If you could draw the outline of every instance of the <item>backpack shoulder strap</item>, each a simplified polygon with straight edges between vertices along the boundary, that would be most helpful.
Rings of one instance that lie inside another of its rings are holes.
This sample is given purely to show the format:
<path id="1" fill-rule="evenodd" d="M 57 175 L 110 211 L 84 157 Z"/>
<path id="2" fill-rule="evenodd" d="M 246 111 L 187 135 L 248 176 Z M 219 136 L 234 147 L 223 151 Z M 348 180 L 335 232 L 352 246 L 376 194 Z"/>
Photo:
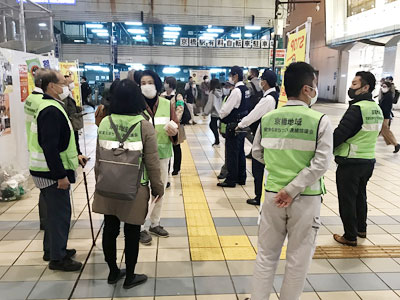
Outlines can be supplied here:
<path id="1" fill-rule="evenodd" d="M 108 116 L 110 123 L 111 127 L 116 135 L 117 138 L 120 144 L 120 147 L 122 147 L 124 143 L 128 138 L 132 132 L 140 122 L 134 124 L 130 127 L 125 135 L 121 138 L 120 133 L 119 133 L 117 128 L 115 124 L 112 119 L 111 115 L 109 116 Z"/>

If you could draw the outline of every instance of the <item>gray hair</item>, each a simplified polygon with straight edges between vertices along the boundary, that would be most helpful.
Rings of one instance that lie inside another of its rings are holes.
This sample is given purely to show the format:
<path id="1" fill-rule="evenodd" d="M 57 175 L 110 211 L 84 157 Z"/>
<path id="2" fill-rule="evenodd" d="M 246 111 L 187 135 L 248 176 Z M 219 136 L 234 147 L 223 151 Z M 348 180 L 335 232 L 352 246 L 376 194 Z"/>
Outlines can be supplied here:
<path id="1" fill-rule="evenodd" d="M 47 69 L 41 68 L 37 70 L 36 70 L 34 78 L 34 83 L 36 87 L 41 88 L 42 88 L 42 84 L 43 78 L 44 75 L 50 71 Z"/>

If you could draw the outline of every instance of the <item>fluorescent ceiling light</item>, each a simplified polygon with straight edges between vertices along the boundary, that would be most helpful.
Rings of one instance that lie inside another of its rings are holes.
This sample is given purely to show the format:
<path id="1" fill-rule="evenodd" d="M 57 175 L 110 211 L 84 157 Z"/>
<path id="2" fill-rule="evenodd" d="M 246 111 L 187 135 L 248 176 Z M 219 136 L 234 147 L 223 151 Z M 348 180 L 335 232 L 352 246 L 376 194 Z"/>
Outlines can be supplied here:
<path id="1" fill-rule="evenodd" d="M 181 34 L 178 32 L 168 32 L 164 31 L 164 37 L 165 35 L 172 36 L 178 36 Z"/>
<path id="2" fill-rule="evenodd" d="M 172 67 L 166 67 L 163 69 L 163 73 L 166 74 L 175 74 L 179 72 L 180 72 L 181 69 L 180 68 Z"/>
<path id="3" fill-rule="evenodd" d="M 145 66 L 143 64 L 135 63 L 127 63 L 126 65 L 130 66 L 130 69 L 141 70 L 145 70 Z"/>
<path id="4" fill-rule="evenodd" d="M 177 27 L 168 26 L 164 27 L 165 32 L 166 31 L 170 31 L 175 32 L 181 31 L 181 27 Z"/>
<path id="5" fill-rule="evenodd" d="M 39 23 L 39 25 L 38 23 L 39 27 L 47 27 L 47 24 L 45 23 Z"/>
<path id="6" fill-rule="evenodd" d="M 259 30 L 262 28 L 259 26 L 245 26 L 245 29 L 248 30 Z"/>
<path id="7" fill-rule="evenodd" d="M 210 36 L 200 36 L 199 39 L 204 40 L 214 40 L 214 38 Z"/>
<path id="8" fill-rule="evenodd" d="M 89 28 L 103 28 L 104 27 L 103 24 L 86 24 L 86 27 Z"/>
<path id="9" fill-rule="evenodd" d="M 220 36 L 216 33 L 203 33 L 203 36 L 208 37 L 217 37 Z"/>
<path id="10" fill-rule="evenodd" d="M 265 35 L 261 37 L 262 40 L 266 40 L 267 39 L 267 35 Z"/>
<path id="11" fill-rule="evenodd" d="M 125 22 L 125 25 L 140 26 L 142 25 L 142 22 Z"/>
<path id="12" fill-rule="evenodd" d="M 145 34 L 145 31 L 142 29 L 129 29 L 127 30 L 129 33 L 136 34 Z"/>
<path id="13" fill-rule="evenodd" d="M 239 33 L 234 33 L 236 34 L 231 34 L 231 37 L 234 38 L 241 38 L 241 34 Z"/>
<path id="14" fill-rule="evenodd" d="M 114 69 L 113 71 L 114 73 L 118 73 L 120 71 L 118 69 Z"/>
<path id="15" fill-rule="evenodd" d="M 82 40 L 74 40 L 75 43 L 83 43 L 86 41 Z"/>
<path id="16" fill-rule="evenodd" d="M 103 67 L 98 65 L 89 65 L 84 67 L 86 68 L 84 69 L 89 70 L 100 71 L 104 72 L 108 72 L 111 70 L 107 67 Z"/>
<path id="17" fill-rule="evenodd" d="M 212 74 L 221 73 L 225 72 L 225 69 L 210 69 L 210 73 Z"/>
<path id="18" fill-rule="evenodd" d="M 254 36 L 250 33 L 245 33 L 244 36 L 247 37 L 251 37 Z"/>
<path id="19" fill-rule="evenodd" d="M 174 45 L 177 43 L 175 42 L 163 42 L 163 45 Z"/>
<path id="20" fill-rule="evenodd" d="M 224 31 L 224 29 L 216 28 L 209 28 L 208 27 L 207 32 L 214 33 L 223 33 Z"/>
<path id="21" fill-rule="evenodd" d="M 108 37 L 109 35 L 109 33 L 107 32 L 100 32 L 95 34 L 97 34 L 97 36 L 102 37 Z"/>
<path id="22" fill-rule="evenodd" d="M 106 29 L 92 29 L 91 31 L 95 33 L 108 33 L 108 30 Z"/>
<path id="23" fill-rule="evenodd" d="M 139 41 L 147 41 L 147 38 L 140 35 L 137 35 L 133 37 L 134 40 Z"/>

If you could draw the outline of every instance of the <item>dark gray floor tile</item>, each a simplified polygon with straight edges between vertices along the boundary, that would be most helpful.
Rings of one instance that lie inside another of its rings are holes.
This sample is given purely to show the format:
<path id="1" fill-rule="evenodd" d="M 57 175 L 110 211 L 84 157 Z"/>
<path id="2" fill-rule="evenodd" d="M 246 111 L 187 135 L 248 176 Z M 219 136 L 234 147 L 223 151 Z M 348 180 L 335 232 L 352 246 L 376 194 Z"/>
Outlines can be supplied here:
<path id="1" fill-rule="evenodd" d="M 240 223 L 238 218 L 234 217 L 215 217 L 217 218 L 213 218 L 215 226 L 223 227 L 232 226 L 241 226 L 241 223 Z"/>
<path id="2" fill-rule="evenodd" d="M 283 275 L 275 275 L 274 282 L 273 286 L 274 286 L 275 291 L 279 293 L 281 289 L 284 277 Z M 304 292 L 310 292 L 314 291 L 312 287 L 311 286 L 307 280 L 303 289 Z"/>
<path id="3" fill-rule="evenodd" d="M 219 277 L 194 277 L 196 293 L 200 295 L 203 294 L 207 295 L 208 294 L 230 294 L 234 293 L 234 290 L 231 279 L 230 277 L 221 276 Z"/>
<path id="4" fill-rule="evenodd" d="M 241 216 L 240 221 L 243 226 L 257 226 L 258 218 L 256 217 L 242 217 Z"/>
<path id="5" fill-rule="evenodd" d="M 186 227 L 186 219 L 184 218 L 163 218 L 161 221 L 161 225 L 165 227 Z M 168 231 L 168 228 L 167 229 Z"/>
<path id="6" fill-rule="evenodd" d="M 14 229 L 23 230 L 32 230 L 34 229 L 39 230 L 40 228 L 40 221 L 21 221 L 16 225 Z"/>
<path id="7" fill-rule="evenodd" d="M 0 221 L 0 230 L 9 230 L 13 229 L 18 222 L 14 221 Z"/>
<path id="8" fill-rule="evenodd" d="M 166 296 L 187 295 L 194 295 L 194 289 L 193 278 L 191 277 L 189 278 L 157 278 L 156 283 L 156 296 Z"/>
<path id="9" fill-rule="evenodd" d="M 311 285 L 315 290 L 317 292 L 343 291 L 347 291 L 351 290 L 351 288 L 343 279 L 339 274 L 320 274 L 316 275 L 308 275 L 308 280 Z"/>
<path id="10" fill-rule="evenodd" d="M 258 236 L 258 232 L 259 230 L 258 226 L 243 226 L 245 231 L 248 236 Z"/>
<path id="11" fill-rule="evenodd" d="M 252 280 L 253 276 L 232 276 L 232 279 L 234 284 L 235 290 L 237 294 L 250 294 L 252 290 Z"/>
<path id="12" fill-rule="evenodd" d="M 227 226 L 225 227 L 216 227 L 217 232 L 219 236 L 223 236 L 240 235 L 246 235 L 242 226 Z"/>
<path id="13" fill-rule="evenodd" d="M 368 219 L 374 223 L 378 225 L 393 225 L 398 224 L 400 223 L 396 220 L 388 216 L 368 216 Z"/>
<path id="14" fill-rule="evenodd" d="M 342 222 L 340 217 L 336 216 L 321 216 L 321 221 L 323 225 L 342 225 Z"/>
<path id="15" fill-rule="evenodd" d="M 75 281 L 39 281 L 33 290 L 28 299 L 64 299 L 68 298 L 73 288 Z"/>
<path id="16" fill-rule="evenodd" d="M 400 288 L 400 273 L 377 273 L 377 274 L 391 289 L 395 290 L 399 290 Z"/>
<path id="17" fill-rule="evenodd" d="M 35 238 L 39 231 L 39 230 L 16 229 L 14 228 L 13 230 L 9 231 L 9 233 L 2 239 L 5 240 L 31 240 Z"/>
<path id="18" fill-rule="evenodd" d="M 6 300 L 17 300 L 26 299 L 26 298 L 32 289 L 35 283 L 36 282 L 1 282 L 0 285 L 0 298 Z"/>
<path id="19" fill-rule="evenodd" d="M 112 297 L 113 295 L 115 285 L 109 285 L 106 280 L 80 280 L 73 294 L 72 298 L 91 298 Z"/>
<path id="20" fill-rule="evenodd" d="M 360 291 L 365 291 L 384 290 L 388 290 L 389 288 L 376 274 L 372 273 L 360 273 L 358 274 L 342 274 L 342 275 L 345 280 L 353 289 L 353 290 Z"/>
<path id="21" fill-rule="evenodd" d="M 153 278 L 149 278 L 146 283 L 143 284 L 130 289 L 125 289 L 121 286 L 123 286 L 123 280 L 119 281 L 115 289 L 114 298 L 131 297 L 153 297 L 155 293 L 155 279 Z"/>

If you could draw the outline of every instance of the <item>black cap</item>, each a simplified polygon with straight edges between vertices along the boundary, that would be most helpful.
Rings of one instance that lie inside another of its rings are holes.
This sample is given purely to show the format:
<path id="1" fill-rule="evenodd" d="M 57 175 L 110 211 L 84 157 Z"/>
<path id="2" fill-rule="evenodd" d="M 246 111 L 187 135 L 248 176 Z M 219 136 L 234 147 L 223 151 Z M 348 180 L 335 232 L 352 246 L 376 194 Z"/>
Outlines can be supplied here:
<path id="1" fill-rule="evenodd" d="M 233 66 L 231 69 L 230 73 L 232 76 L 235 75 L 239 75 L 240 78 L 243 78 L 243 71 L 241 67 L 237 66 Z"/>
<path id="2" fill-rule="evenodd" d="M 277 77 L 276 73 L 269 69 L 265 69 L 261 77 L 261 79 L 267 81 L 268 85 L 271 87 L 276 87 Z"/>

